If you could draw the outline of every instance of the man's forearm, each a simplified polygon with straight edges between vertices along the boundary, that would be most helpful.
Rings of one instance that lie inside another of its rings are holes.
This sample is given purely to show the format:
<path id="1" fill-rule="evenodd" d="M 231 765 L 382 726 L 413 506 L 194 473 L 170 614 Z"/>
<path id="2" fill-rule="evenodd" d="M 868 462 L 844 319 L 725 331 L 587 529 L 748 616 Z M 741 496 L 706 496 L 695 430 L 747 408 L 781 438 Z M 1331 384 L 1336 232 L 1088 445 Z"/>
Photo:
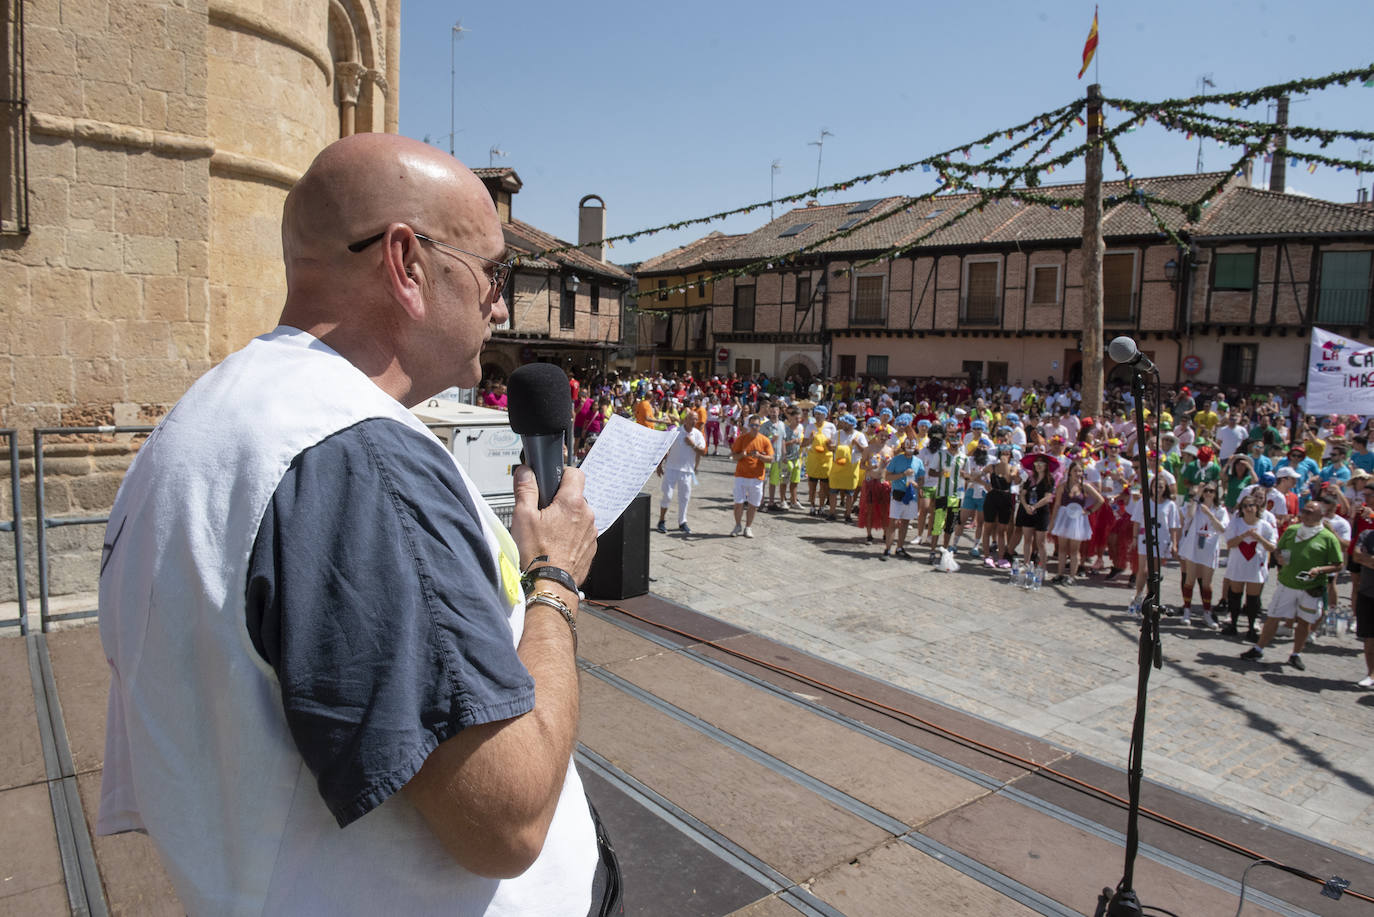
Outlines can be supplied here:
<path id="1" fill-rule="evenodd" d="M 522 874 L 540 853 L 557 805 L 576 739 L 579 712 L 577 675 L 572 633 L 563 617 L 555 610 L 535 603 L 527 608 L 523 633 L 517 652 L 535 682 L 535 706 L 527 713 L 504 721 L 466 728 L 436 748 L 407 787 L 409 796 L 452 857 L 467 870 L 487 877 L 508 877 Z M 577 599 L 562 588 L 541 580 L 539 587 L 558 594 L 576 615 Z"/>

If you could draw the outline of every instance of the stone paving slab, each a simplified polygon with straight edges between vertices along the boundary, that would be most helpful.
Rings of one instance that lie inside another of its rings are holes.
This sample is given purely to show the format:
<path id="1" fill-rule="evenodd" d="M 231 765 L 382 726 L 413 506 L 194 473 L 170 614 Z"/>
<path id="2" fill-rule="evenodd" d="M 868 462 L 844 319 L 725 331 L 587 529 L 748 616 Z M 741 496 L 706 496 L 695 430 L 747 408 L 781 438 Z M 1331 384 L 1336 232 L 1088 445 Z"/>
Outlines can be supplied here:
<path id="1" fill-rule="evenodd" d="M 694 536 L 651 534 L 651 590 L 663 597 L 972 714 L 1124 767 L 1136 692 L 1139 625 L 1124 612 L 1132 594 L 1123 575 L 1109 585 L 1099 580 L 1029 592 L 1008 586 L 1007 577 L 957 555 L 964 568 L 953 574 L 936 573 L 920 551 L 914 560 L 880 560 L 881 545 L 868 546 L 861 529 L 796 513 L 758 515 L 752 539 L 730 538 L 732 466 L 725 458 L 703 458 L 689 516 Z M 1374 694 L 1353 684 L 1364 674 L 1359 642 L 1353 636 L 1325 637 L 1305 651 L 1306 673 L 1284 666 L 1289 644 L 1281 636 L 1262 665 L 1238 659 L 1247 643 L 1164 620 L 1164 669 L 1151 672 L 1145 764 L 1147 777 L 1363 855 L 1374 856 Z M 1180 604 L 1178 567 L 1164 570 L 1163 601 Z M 648 486 L 658 509 L 657 479 Z"/>

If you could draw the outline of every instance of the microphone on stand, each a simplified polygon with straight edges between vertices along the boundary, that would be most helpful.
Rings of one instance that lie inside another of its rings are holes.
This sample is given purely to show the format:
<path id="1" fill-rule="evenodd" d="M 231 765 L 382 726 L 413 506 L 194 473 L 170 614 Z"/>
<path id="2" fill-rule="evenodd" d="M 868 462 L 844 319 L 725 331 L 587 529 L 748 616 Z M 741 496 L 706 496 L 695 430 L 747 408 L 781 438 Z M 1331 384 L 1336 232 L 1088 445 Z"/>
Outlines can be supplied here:
<path id="1" fill-rule="evenodd" d="M 1123 335 L 1113 339 L 1108 346 L 1109 355 L 1117 363 L 1133 366 L 1143 372 L 1158 374 L 1156 367 L 1150 359 L 1140 351 L 1132 338 Z"/>
<path id="2" fill-rule="evenodd" d="M 517 367 L 508 380 L 508 414 L 512 431 L 521 436 L 525 459 L 534 473 L 539 493 L 538 506 L 542 510 L 552 502 L 561 484 L 566 456 L 572 456 L 572 429 L 571 398 L 568 376 L 559 366 L 546 363 L 532 363 Z"/>

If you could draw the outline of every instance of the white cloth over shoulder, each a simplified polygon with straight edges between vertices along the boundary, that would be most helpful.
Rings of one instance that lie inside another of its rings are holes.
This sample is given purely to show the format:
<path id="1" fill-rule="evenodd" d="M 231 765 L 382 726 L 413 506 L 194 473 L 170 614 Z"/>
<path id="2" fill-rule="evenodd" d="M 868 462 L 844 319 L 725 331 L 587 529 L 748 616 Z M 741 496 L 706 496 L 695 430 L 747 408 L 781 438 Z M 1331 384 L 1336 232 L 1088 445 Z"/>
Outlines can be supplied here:
<path id="1" fill-rule="evenodd" d="M 100 632 L 112 672 L 98 834 L 147 830 L 188 912 L 195 915 L 560 914 L 587 912 L 597 855 L 594 828 L 576 769 L 570 763 L 554 819 L 541 855 L 526 873 L 513 880 L 482 879 L 457 866 L 404 795 L 397 793 L 342 830 L 328 809 L 288 730 L 276 675 L 251 644 L 245 620 L 247 570 L 259 523 L 293 457 L 327 437 L 367 418 L 389 418 L 431 438 L 424 425 L 337 353 L 303 331 L 282 327 L 253 341 L 200 379 L 151 435 L 127 473 L 111 513 L 106 542 L 111 545 L 100 580 Z M 459 467 L 480 514 L 494 565 L 503 572 L 518 564 L 514 543 Z M 512 639 L 519 644 L 525 606 L 517 584 L 506 590 Z"/>

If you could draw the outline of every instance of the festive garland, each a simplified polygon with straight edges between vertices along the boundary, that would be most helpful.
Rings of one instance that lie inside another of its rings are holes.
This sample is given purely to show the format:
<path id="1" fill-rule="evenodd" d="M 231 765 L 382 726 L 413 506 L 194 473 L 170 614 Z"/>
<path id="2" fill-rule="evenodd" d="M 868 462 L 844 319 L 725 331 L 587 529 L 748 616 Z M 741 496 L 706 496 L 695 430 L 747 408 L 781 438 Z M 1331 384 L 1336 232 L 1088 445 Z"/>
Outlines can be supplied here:
<path id="1" fill-rule="evenodd" d="M 1005 135 L 1010 137 L 1029 129 L 1052 121 L 1068 112 L 1080 109 L 1084 103 L 1079 99 L 1068 105 L 1042 113 L 1018 125 L 993 131 L 975 140 L 925 158 L 843 180 L 826 186 L 820 186 L 801 192 L 754 203 L 705 216 L 678 221 L 644 229 L 604 237 L 600 242 L 613 249 L 613 242 L 624 241 L 632 243 L 641 237 L 721 220 L 738 215 L 746 214 L 781 203 L 797 203 L 831 192 L 846 191 L 854 186 L 888 178 L 926 166 L 933 167 L 951 162 L 954 154 L 961 154 L 974 146 L 988 144 Z M 538 251 L 527 257 L 539 257 L 571 251 L 582 246 L 572 244 Z"/>
<path id="2" fill-rule="evenodd" d="M 1157 208 L 1177 209 L 1188 223 L 1195 223 L 1257 151 L 1276 152 L 1293 162 L 1309 162 L 1309 172 L 1321 165 L 1365 171 L 1371 164 L 1292 148 L 1276 149 L 1277 125 L 1216 115 L 1200 110 L 1200 106 L 1214 104 L 1248 107 L 1283 96 L 1357 82 L 1374 86 L 1373 66 L 1319 77 L 1301 79 L 1242 92 L 1209 94 L 1151 103 L 1105 97 L 1102 102 L 1129 115 L 1121 124 L 1050 159 L 1041 159 L 1072 125 L 1084 125 L 1082 99 L 1041 114 L 1011 128 L 994 131 L 972 142 L 926 158 L 803 192 L 706 216 L 604 238 L 609 248 L 611 243 L 749 213 L 772 203 L 791 203 L 918 169 L 939 175 L 935 190 L 905 198 L 905 203 L 865 219 L 847 229 L 835 231 L 783 255 L 770 256 L 665 290 L 644 290 L 633 295 L 637 299 L 666 292 L 678 293 L 703 283 L 749 275 L 796 263 L 802 255 L 907 211 L 918 204 L 950 192 L 973 194 L 973 201 L 955 215 L 915 237 L 876 256 L 832 272 L 836 276 L 907 254 L 933 235 L 947 229 L 996 200 L 1007 199 L 1059 209 L 1084 207 L 1084 198 L 1036 192 L 1042 176 L 1078 160 L 1097 142 L 1104 145 L 1125 177 L 1129 194 L 1105 197 L 1103 204 L 1136 203 L 1146 210 L 1163 236 L 1186 248 L 1186 241 L 1160 214 Z M 1175 200 L 1137 187 L 1115 139 L 1145 125 L 1150 118 L 1169 130 L 1203 136 L 1242 150 L 1240 157 L 1194 201 Z M 1374 140 L 1374 132 L 1337 130 L 1290 124 L 1283 131 L 1291 142 L 1316 141 L 1324 148 L 1338 140 Z M 985 160 L 972 162 L 972 148 L 979 145 L 988 150 L 1003 136 L 1008 142 L 1034 127 L 1034 132 Z M 1049 139 L 1021 165 L 1006 165 L 1008 159 L 1049 133 Z M 1003 179 L 999 187 L 978 188 L 973 182 L 985 174 L 991 179 Z M 633 310 L 641 314 L 666 315 L 683 310 Z M 537 252 L 536 257 L 572 250 L 576 245 Z"/>

